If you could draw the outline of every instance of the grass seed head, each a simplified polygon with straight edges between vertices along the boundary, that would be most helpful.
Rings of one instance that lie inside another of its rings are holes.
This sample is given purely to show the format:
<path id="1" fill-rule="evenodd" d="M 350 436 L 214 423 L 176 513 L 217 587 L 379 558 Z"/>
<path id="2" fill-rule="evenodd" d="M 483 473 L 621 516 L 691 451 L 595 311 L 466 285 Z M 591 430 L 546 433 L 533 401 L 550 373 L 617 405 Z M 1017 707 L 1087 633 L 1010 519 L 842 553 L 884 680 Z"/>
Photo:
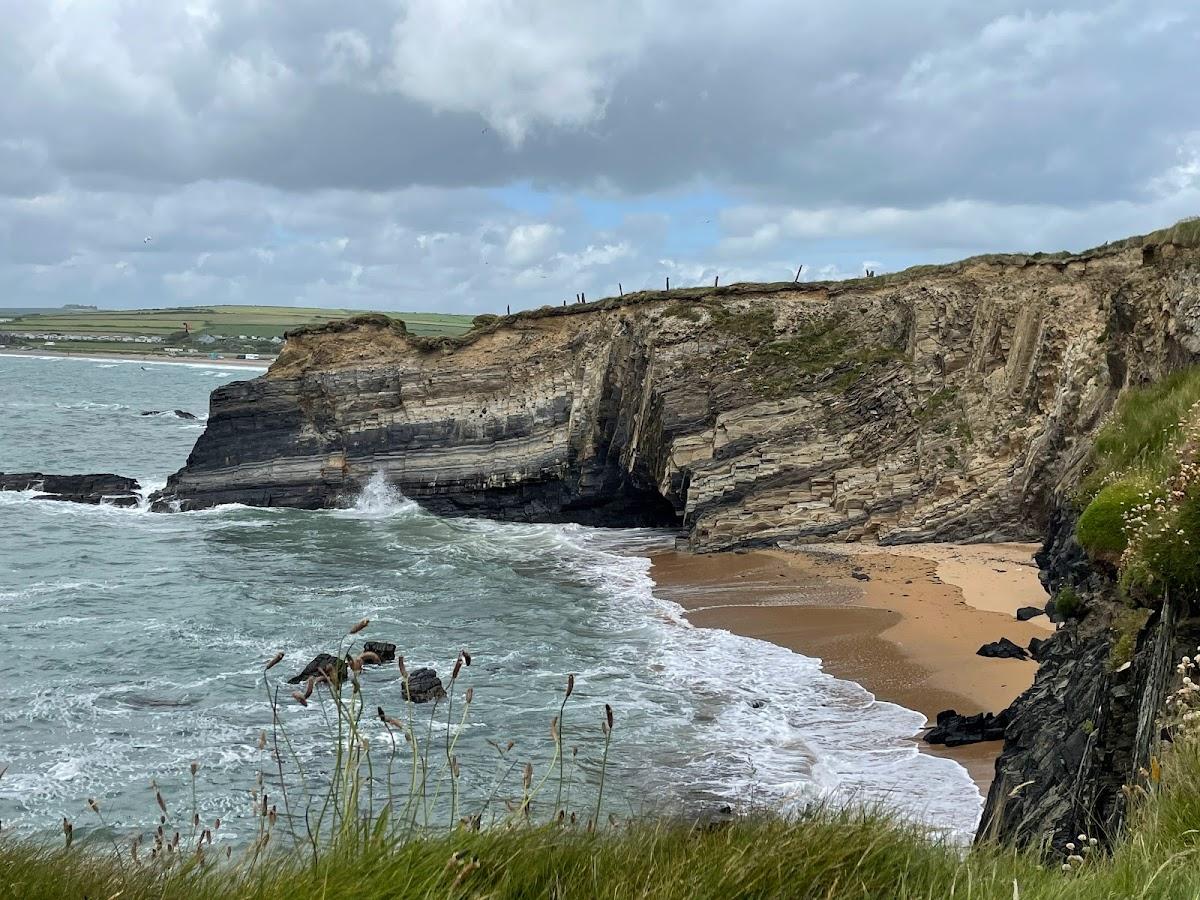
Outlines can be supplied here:
<path id="1" fill-rule="evenodd" d="M 264 670 L 269 670 L 275 666 L 284 659 L 284 653 L 281 651 L 276 653 L 266 665 Z"/>
<path id="2" fill-rule="evenodd" d="M 364 618 L 349 629 L 349 634 L 352 635 L 359 633 L 368 627 L 370 621 L 369 618 Z"/>

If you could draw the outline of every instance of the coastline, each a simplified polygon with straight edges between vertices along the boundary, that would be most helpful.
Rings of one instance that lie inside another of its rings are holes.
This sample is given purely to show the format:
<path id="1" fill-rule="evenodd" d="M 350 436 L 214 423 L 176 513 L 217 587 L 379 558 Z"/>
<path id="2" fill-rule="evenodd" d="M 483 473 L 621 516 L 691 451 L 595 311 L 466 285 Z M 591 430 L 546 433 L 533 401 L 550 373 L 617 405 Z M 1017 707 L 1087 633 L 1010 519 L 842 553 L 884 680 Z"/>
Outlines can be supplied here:
<path id="1" fill-rule="evenodd" d="M 132 362 L 136 363 L 173 364 L 213 367 L 235 366 L 242 368 L 266 370 L 275 359 L 269 358 L 249 360 L 224 357 L 214 360 L 199 355 L 182 357 L 177 355 L 148 353 L 142 354 L 124 353 L 100 350 L 83 352 L 46 350 L 41 349 L 26 351 L 5 349 L 0 351 L 0 356 L 15 358 L 32 358 L 51 357 L 103 362 Z"/>
<path id="2" fill-rule="evenodd" d="M 794 549 L 703 555 L 667 550 L 651 555 L 656 594 L 682 605 L 694 626 L 717 628 L 768 641 L 821 661 L 825 672 L 860 684 L 878 698 L 921 712 L 931 723 L 939 710 L 953 708 L 960 713 L 999 712 L 1032 683 L 1037 664 L 1030 660 L 990 659 L 975 655 L 980 645 L 1006 637 L 1024 646 L 1033 637 L 1046 637 L 1054 627 L 1044 615 L 1024 623 L 1014 619 L 1017 607 L 1046 603 L 1031 556 L 1037 545 L 1013 544 L 970 545 L 936 544 L 889 547 L 853 544 L 804 545 Z M 991 782 L 1000 741 L 948 748 L 926 744 L 914 737 L 921 751 L 951 758 L 964 765 L 984 794 Z"/>

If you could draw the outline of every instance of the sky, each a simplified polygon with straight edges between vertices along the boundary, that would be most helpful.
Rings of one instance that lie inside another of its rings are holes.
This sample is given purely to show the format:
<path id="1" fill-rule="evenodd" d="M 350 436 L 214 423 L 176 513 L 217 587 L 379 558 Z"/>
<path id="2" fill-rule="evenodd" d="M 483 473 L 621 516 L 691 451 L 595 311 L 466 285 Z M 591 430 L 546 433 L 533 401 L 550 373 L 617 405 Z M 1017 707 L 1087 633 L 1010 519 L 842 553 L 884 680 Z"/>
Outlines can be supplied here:
<path id="1" fill-rule="evenodd" d="M 481 313 L 521 309 L 651 287 L 757 280 L 842 278 L 995 251 L 1082 249 L 1200 214 L 1200 92 L 1195 89 L 1200 7 L 1194 0 L 1022 3 L 1000 0 L 642 0 L 286 0 L 0 0 L 0 307 L 96 304 L 103 308 L 242 303 Z"/>

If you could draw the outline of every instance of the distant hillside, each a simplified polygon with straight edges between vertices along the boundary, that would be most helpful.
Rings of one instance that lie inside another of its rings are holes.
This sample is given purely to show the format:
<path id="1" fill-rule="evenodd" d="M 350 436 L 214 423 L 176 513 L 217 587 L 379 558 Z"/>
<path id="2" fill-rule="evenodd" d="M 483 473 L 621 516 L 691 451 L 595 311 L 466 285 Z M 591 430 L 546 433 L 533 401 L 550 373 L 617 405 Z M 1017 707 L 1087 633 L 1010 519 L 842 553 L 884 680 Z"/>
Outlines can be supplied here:
<path id="1" fill-rule="evenodd" d="M 223 305 L 137 310 L 100 310 L 77 308 L 0 310 L 0 332 L 9 342 L 25 340 L 31 345 L 52 341 L 58 349 L 129 350 L 156 351 L 168 346 L 227 351 L 275 352 L 283 333 L 299 326 L 324 323 L 362 313 L 356 309 Z M 471 327 L 471 316 L 433 313 L 389 312 L 388 316 L 404 321 L 409 331 L 417 335 L 452 336 L 464 333 Z"/>

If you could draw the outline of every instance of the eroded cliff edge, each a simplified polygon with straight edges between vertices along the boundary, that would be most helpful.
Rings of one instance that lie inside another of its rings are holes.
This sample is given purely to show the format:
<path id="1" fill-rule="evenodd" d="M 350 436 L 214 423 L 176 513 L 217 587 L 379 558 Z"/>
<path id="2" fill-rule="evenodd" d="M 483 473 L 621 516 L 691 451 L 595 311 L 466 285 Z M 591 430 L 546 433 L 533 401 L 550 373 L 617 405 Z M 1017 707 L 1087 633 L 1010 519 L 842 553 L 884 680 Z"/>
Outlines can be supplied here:
<path id="1" fill-rule="evenodd" d="M 1075 478 L 1095 429 L 1124 383 L 1155 378 L 1200 350 L 1200 253 L 1191 247 L 1150 237 L 1075 255 L 987 257 L 844 283 L 743 285 L 649 293 L 504 317 L 459 339 L 417 339 L 381 315 L 292 332 L 279 359 L 264 377 L 221 387 L 212 395 L 208 425 L 188 461 L 155 499 L 159 508 L 198 508 L 226 502 L 318 508 L 343 503 L 373 472 L 382 471 L 406 494 L 438 513 L 614 525 L 679 524 L 693 548 L 705 551 L 792 541 L 869 538 L 887 541 L 1041 537 L 1060 490 Z"/>

